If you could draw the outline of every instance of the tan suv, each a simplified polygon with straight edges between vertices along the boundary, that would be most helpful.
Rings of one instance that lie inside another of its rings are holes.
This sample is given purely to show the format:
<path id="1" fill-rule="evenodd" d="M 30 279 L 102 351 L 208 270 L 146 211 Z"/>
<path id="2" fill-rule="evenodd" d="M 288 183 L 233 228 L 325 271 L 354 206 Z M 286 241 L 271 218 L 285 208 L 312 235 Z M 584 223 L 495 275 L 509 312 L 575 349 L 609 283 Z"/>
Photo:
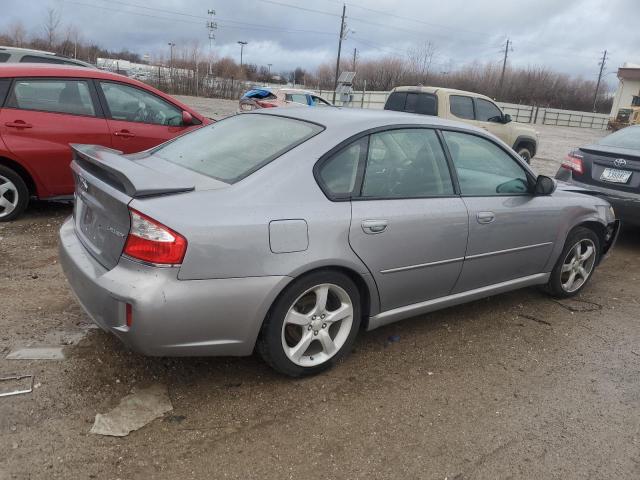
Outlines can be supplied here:
<path id="1" fill-rule="evenodd" d="M 384 109 L 389 110 L 438 116 L 444 118 L 461 121 L 487 130 L 509 145 L 528 162 L 535 156 L 538 144 L 538 134 L 534 128 L 511 120 L 510 114 L 506 114 L 488 97 L 476 93 L 458 90 L 434 87 L 412 86 L 401 86 L 393 89 L 387 99 Z"/>

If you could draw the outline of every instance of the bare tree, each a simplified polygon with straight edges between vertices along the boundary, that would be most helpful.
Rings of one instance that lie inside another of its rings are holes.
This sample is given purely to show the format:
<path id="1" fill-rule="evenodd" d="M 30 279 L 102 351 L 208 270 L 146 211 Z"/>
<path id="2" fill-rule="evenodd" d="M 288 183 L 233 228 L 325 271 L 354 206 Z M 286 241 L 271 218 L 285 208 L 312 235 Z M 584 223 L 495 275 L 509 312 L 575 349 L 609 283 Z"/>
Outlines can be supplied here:
<path id="1" fill-rule="evenodd" d="M 47 14 L 45 18 L 45 22 L 43 27 L 47 42 L 48 42 L 49 49 L 53 49 L 57 36 L 57 32 L 61 22 L 60 14 L 56 9 L 49 7 L 47 10 Z"/>
<path id="2" fill-rule="evenodd" d="M 19 47 L 23 47 L 27 39 L 27 33 L 25 27 L 21 21 L 17 21 L 8 26 L 8 35 L 11 39 L 14 46 Z"/>
<path id="3" fill-rule="evenodd" d="M 418 81 L 426 85 L 428 82 L 433 60 L 437 52 L 436 48 L 432 42 L 428 41 L 409 49 L 407 55 L 410 70 L 418 77 Z"/>

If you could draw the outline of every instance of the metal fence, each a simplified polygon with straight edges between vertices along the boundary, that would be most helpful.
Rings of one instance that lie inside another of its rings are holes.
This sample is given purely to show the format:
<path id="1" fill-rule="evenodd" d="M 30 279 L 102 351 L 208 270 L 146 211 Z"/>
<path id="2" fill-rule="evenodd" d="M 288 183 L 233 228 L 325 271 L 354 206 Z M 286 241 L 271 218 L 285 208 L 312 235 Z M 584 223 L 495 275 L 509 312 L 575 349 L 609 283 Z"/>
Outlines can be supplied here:
<path id="1" fill-rule="evenodd" d="M 522 123 L 564 126 L 584 128 L 603 129 L 607 128 L 609 116 L 605 114 L 554 109 L 537 106 L 497 102 L 497 105 L 515 121 Z M 337 97 L 335 103 L 340 106 L 346 106 L 354 108 L 361 108 L 382 109 L 390 92 L 382 91 L 353 91 L 351 98 L 351 102 L 343 104 Z M 317 90 L 318 94 L 331 101 L 333 97 L 333 90 Z"/>
<path id="2" fill-rule="evenodd" d="M 583 112 L 576 112 L 556 110 L 545 109 L 542 119 L 542 125 L 550 125 L 597 129 L 606 129 L 608 124 L 609 117 L 604 114 L 599 114 Z"/>

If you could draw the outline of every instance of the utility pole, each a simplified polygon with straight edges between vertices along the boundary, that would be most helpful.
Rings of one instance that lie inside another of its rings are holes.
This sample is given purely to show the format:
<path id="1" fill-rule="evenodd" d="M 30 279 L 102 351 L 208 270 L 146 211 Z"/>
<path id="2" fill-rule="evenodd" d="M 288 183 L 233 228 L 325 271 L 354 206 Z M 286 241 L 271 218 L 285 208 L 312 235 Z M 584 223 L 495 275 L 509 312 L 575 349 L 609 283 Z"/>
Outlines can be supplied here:
<path id="1" fill-rule="evenodd" d="M 342 12 L 340 32 L 338 48 L 335 77 L 333 92 L 333 98 L 332 103 L 336 104 L 335 103 L 336 95 L 336 91 L 338 83 L 339 72 L 341 51 L 342 43 L 344 35 L 345 21 L 346 8 L 346 4 L 343 4 L 343 8 Z"/>
<path id="2" fill-rule="evenodd" d="M 507 61 L 510 44 L 510 39 L 507 39 L 505 48 L 503 64 L 501 76 L 500 80 L 499 93 L 499 98 L 503 97 L 502 96 L 504 79 Z"/>
<path id="3" fill-rule="evenodd" d="M 352 69 L 355 73 L 356 69 L 357 53 L 357 48 L 354 47 L 353 56 L 353 67 Z"/>
<path id="4" fill-rule="evenodd" d="M 241 48 L 240 57 L 240 68 L 242 72 L 243 66 L 243 48 L 249 43 L 245 41 L 239 41 L 236 43 L 240 44 Z"/>
<path id="5" fill-rule="evenodd" d="M 269 79 L 267 80 L 271 81 L 271 68 L 272 64 L 270 63 L 267 64 L 268 68 L 268 73 Z"/>
<path id="6" fill-rule="evenodd" d="M 208 30 L 209 48 L 209 59 L 208 74 L 212 76 L 212 45 L 215 38 L 215 30 L 217 30 L 217 24 L 214 20 L 215 14 L 215 10 L 211 9 L 208 9 L 208 14 L 210 18 L 206 25 Z"/>
<path id="7" fill-rule="evenodd" d="M 607 50 L 604 50 L 602 58 L 600 62 L 599 63 L 600 68 L 596 87 L 594 95 L 593 108 L 593 112 L 595 113 L 596 112 L 596 108 L 599 88 L 603 74 L 604 69 L 606 64 L 607 56 Z"/>
<path id="8" fill-rule="evenodd" d="M 169 75 L 171 83 L 173 80 L 173 48 L 177 45 L 174 43 L 169 41 L 168 46 L 170 46 L 170 61 L 169 66 L 170 70 Z"/>

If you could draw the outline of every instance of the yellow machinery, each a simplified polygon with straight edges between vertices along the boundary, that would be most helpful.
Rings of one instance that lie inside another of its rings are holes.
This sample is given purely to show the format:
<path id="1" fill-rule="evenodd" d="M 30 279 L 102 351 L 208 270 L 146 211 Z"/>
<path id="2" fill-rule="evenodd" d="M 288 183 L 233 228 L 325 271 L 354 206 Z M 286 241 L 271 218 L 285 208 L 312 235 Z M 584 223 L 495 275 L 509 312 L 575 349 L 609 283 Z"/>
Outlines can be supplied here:
<path id="1" fill-rule="evenodd" d="M 640 96 L 633 96 L 630 108 L 623 108 L 619 109 L 615 120 L 610 120 L 608 124 L 608 129 L 615 131 L 630 125 L 640 124 Z"/>

